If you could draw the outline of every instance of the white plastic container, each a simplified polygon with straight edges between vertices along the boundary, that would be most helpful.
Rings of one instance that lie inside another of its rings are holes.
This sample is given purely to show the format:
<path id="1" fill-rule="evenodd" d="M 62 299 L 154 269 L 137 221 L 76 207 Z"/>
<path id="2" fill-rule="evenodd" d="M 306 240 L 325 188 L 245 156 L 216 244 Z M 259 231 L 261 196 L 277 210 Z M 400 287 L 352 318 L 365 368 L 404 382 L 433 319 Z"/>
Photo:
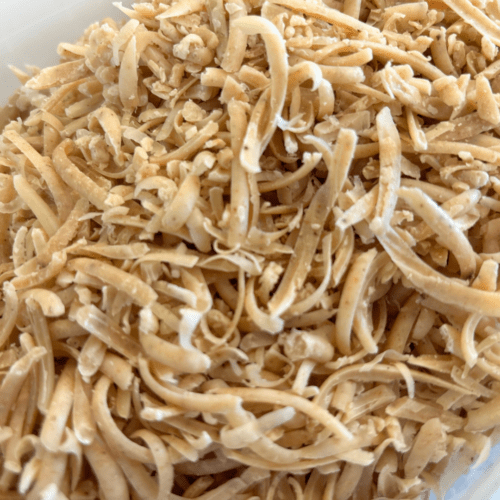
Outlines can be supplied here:
<path id="1" fill-rule="evenodd" d="M 113 5 L 111 0 L 31 0 L 0 0 L 0 18 L 2 22 L 2 29 L 0 33 L 0 106 L 5 105 L 8 98 L 19 85 L 18 81 L 8 69 L 8 65 L 14 65 L 22 69 L 28 64 L 44 67 L 56 64 L 58 59 L 56 49 L 59 42 L 74 42 L 89 25 L 106 17 L 123 18 L 123 14 Z M 457 481 L 446 495 L 444 500 L 500 500 L 500 444 L 493 451 L 489 459 L 479 467 Z M 123 0 L 122 3 L 127 6 L 132 5 L 132 0 Z M 436 500 L 435 494 L 431 494 L 431 500 Z"/>
<path id="2" fill-rule="evenodd" d="M 41 67 L 57 64 L 58 56 L 56 50 L 59 42 L 74 42 L 89 25 L 104 18 L 109 17 L 120 19 L 125 17 L 120 10 L 113 6 L 113 0 L 39 0 L 0 0 L 0 18 L 1 22 L 0 39 L 0 106 L 5 105 L 8 98 L 20 84 L 17 79 L 11 72 L 7 66 L 14 65 L 23 70 L 25 63 Z M 122 0 L 123 5 L 128 6 L 132 4 L 132 0 Z"/>

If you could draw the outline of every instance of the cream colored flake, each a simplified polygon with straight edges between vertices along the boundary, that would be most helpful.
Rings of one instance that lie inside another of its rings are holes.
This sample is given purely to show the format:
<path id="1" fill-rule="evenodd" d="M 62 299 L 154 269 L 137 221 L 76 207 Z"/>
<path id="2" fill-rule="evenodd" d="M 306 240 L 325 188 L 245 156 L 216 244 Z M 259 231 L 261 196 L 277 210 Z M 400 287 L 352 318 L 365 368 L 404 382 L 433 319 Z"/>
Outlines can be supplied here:
<path id="1" fill-rule="evenodd" d="M 498 9 L 493 2 L 458 0 L 372 5 L 365 0 L 327 1 L 269 0 L 146 0 L 129 8 L 116 4 L 130 19 L 120 24 L 109 19 L 89 27 L 77 43 L 59 45 L 60 65 L 15 72 L 23 86 L 0 112 L 0 345 L 1 349 L 0 432 L 4 458 L 0 471 L 9 494 L 31 497 L 162 498 L 167 496 L 253 500 L 259 498 L 421 498 L 431 486 L 443 485 L 451 463 L 485 459 L 495 436 L 500 356 L 498 324 L 499 198 L 500 142 L 497 138 L 500 81 Z"/>
<path id="2" fill-rule="evenodd" d="M 479 75 L 476 80 L 476 94 L 478 111 L 479 117 L 495 125 L 497 125 L 500 121 L 500 112 L 496 101 L 492 92 L 491 87 L 487 79 L 483 75 Z"/>

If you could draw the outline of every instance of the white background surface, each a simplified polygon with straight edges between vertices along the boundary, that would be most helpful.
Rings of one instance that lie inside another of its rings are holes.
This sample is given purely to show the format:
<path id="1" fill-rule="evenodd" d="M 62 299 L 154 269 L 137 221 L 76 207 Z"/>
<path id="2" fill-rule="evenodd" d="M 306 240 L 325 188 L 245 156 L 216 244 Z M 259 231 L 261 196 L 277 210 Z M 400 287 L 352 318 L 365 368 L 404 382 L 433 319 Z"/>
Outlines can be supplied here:
<path id="1" fill-rule="evenodd" d="M 487 461 L 474 470 L 470 471 L 468 475 L 460 478 L 446 495 L 445 500 L 500 500 L 500 444 L 494 450 Z M 435 500 L 436 496 L 432 495 L 430 499 Z"/>
<path id="2" fill-rule="evenodd" d="M 2 22 L 2 29 L 0 33 L 0 106 L 5 104 L 9 96 L 18 86 L 18 82 L 7 67 L 12 64 L 24 70 L 24 63 L 43 67 L 56 64 L 58 60 L 56 49 L 59 42 L 75 42 L 87 26 L 106 17 L 123 18 L 123 14 L 108 0 L 0 0 L 0 18 Z M 497 446 L 496 453 L 485 464 L 465 478 L 460 479 L 446 496 L 446 500 L 500 500 L 500 456 L 500 450 Z M 133 0 L 123 0 L 124 5 L 129 6 Z"/>
<path id="3" fill-rule="evenodd" d="M 74 43 L 79 37 L 87 26 L 106 17 L 120 19 L 126 17 L 108 0 L 0 0 L 0 18 L 1 22 L 0 39 L 0 106 L 6 104 L 7 99 L 19 85 L 17 78 L 13 76 L 7 65 L 14 65 L 24 70 L 24 64 L 31 64 L 43 67 L 55 64 L 59 61 L 56 50 L 59 42 L 65 42 Z M 128 6 L 132 5 L 132 0 L 122 0 L 123 5 Z"/>

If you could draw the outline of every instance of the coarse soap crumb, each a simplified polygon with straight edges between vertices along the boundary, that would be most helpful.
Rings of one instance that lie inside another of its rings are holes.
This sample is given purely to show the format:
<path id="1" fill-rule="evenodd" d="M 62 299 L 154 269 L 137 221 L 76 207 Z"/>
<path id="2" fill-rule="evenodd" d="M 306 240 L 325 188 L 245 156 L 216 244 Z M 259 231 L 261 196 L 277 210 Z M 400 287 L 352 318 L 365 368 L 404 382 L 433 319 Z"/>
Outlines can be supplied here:
<path id="1" fill-rule="evenodd" d="M 130 19 L 119 25 L 110 19 L 90 26 L 77 42 L 59 44 L 60 65 L 49 68 L 12 69 L 22 84 L 0 116 L 0 498 L 36 500 L 180 500 L 427 500 L 431 487 L 440 495 L 475 461 L 480 464 L 500 437 L 500 293 L 497 286 L 500 257 L 500 12 L 497 2 L 365 0 L 152 0 L 129 8 L 116 4 Z"/>

